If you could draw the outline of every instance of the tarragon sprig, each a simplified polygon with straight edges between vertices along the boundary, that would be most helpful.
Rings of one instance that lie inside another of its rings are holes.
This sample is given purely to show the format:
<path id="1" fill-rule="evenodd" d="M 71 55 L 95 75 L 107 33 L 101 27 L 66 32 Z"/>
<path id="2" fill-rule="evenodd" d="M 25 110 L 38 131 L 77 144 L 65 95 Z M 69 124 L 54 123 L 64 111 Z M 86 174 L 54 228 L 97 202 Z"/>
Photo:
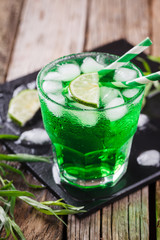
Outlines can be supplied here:
<path id="1" fill-rule="evenodd" d="M 0 180 L 0 233 L 4 228 L 5 233 L 5 237 L 0 237 L 0 240 L 4 239 L 8 239 L 9 236 L 12 235 L 13 239 L 16 240 L 18 239 L 25 240 L 25 238 L 20 228 L 16 223 L 14 219 L 14 211 L 16 200 L 19 199 L 34 208 L 38 211 L 44 214 L 49 215 L 53 215 L 56 217 L 66 225 L 66 223 L 58 216 L 61 215 L 75 214 L 77 213 L 84 212 L 83 207 L 76 207 L 62 202 L 63 198 L 56 201 L 49 201 L 39 202 L 32 198 L 36 198 L 33 194 L 27 191 L 20 191 L 15 188 L 13 182 L 3 178 L 2 176 L 6 176 L 7 174 L 6 170 L 10 172 L 10 171 L 20 175 L 28 186 L 34 188 L 40 188 L 42 187 L 28 183 L 24 175 L 20 170 L 15 168 L 4 162 L 4 160 L 9 161 L 27 162 L 28 156 L 30 162 L 38 162 L 39 158 L 41 162 L 45 162 L 49 163 L 49 157 L 43 157 L 25 154 L 0 154 L 0 169 L 1 173 Z M 62 209 L 53 209 L 52 206 L 58 206 Z"/>

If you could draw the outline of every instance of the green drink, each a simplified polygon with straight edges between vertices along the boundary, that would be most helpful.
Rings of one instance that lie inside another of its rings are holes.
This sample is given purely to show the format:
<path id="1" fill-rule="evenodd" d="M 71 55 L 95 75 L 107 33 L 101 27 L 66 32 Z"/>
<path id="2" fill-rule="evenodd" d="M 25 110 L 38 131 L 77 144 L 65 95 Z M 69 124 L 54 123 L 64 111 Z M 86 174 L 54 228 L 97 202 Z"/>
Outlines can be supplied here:
<path id="1" fill-rule="evenodd" d="M 112 88 L 107 86 L 107 81 L 127 81 L 135 78 L 141 76 L 141 72 L 137 67 L 130 63 L 116 70 L 111 74 L 107 76 L 104 81 L 99 83 L 95 73 L 91 78 L 90 73 L 96 72 L 102 69 L 118 58 L 112 55 L 99 53 L 83 53 L 64 57 L 54 61 L 43 68 L 38 75 L 37 82 L 41 106 L 42 116 L 45 128 L 51 140 L 56 152 L 56 158 L 53 163 L 58 166 L 61 180 L 78 187 L 84 188 L 88 188 L 100 186 L 113 186 L 126 172 L 133 136 L 135 134 L 143 97 L 144 87 L 121 89 Z M 85 73 L 89 73 L 86 75 L 80 75 Z"/>

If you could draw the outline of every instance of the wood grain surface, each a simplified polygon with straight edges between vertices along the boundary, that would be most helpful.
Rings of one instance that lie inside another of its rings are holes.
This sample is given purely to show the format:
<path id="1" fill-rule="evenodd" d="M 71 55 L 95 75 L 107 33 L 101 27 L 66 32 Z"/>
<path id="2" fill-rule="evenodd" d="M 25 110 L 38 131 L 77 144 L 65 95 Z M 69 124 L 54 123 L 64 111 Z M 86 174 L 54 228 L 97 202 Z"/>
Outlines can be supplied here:
<path id="1" fill-rule="evenodd" d="M 150 36 L 154 43 L 151 49 L 146 52 L 155 55 L 160 55 L 160 34 L 159 30 L 160 26 L 160 16 L 159 14 L 160 4 L 159 0 L 73 0 L 13 0 L 0 0 L 0 73 L 0 82 L 9 81 L 17 77 L 27 74 L 40 68 L 50 61 L 56 58 L 70 53 L 88 50 L 121 38 L 125 38 L 133 44 L 138 43 L 147 36 Z M 31 208 L 21 202 L 17 202 L 15 213 L 15 219 L 21 228 L 27 240 L 52 240 L 56 239 L 61 240 L 125 240 L 149 240 L 149 188 L 148 186 L 106 207 L 87 217 L 80 220 L 75 216 L 68 216 L 68 228 L 64 227 L 58 220 L 53 217 L 47 217 L 38 213 Z M 31 191 L 36 195 L 37 200 L 56 199 L 46 190 L 41 191 Z M 157 182 L 156 190 L 157 204 L 157 220 L 160 220 L 160 210 L 159 206 L 160 196 L 160 183 Z M 16 187 L 20 189 L 30 190 L 21 182 L 17 176 L 12 175 L 16 183 Z M 26 172 L 23 168 L 26 177 L 31 182 L 37 183 L 30 173 Z M 160 228 L 157 227 L 157 240 L 160 236 Z"/>
<path id="2" fill-rule="evenodd" d="M 6 77 L 9 64 L 13 46 L 14 46 L 14 41 L 16 36 L 16 32 L 19 24 L 19 18 L 20 18 L 23 1 L 24 0 L 1 0 L 0 3 L 0 83 L 4 82 Z"/>

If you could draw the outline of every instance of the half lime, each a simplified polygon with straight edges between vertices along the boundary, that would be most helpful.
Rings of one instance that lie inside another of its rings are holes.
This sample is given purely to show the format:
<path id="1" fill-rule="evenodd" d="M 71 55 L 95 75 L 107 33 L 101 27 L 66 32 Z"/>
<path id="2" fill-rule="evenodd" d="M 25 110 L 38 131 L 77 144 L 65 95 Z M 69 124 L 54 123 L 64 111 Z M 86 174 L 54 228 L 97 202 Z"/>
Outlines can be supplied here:
<path id="1" fill-rule="evenodd" d="M 69 90 L 72 98 L 76 101 L 84 105 L 93 107 L 98 108 L 99 106 L 99 87 L 98 83 L 99 79 L 98 73 L 90 73 L 86 74 L 83 74 L 71 81 L 70 85 L 69 86 Z"/>

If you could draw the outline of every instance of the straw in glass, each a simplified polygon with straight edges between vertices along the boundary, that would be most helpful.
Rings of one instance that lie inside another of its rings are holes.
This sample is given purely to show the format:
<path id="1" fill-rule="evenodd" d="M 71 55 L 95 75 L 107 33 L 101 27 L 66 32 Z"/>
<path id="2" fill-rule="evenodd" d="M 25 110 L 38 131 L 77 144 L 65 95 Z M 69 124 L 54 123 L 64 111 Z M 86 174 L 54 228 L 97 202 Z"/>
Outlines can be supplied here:
<path id="1" fill-rule="evenodd" d="M 122 56 L 112 63 L 105 68 L 99 71 L 98 72 L 98 73 L 100 77 L 101 78 L 105 76 L 116 69 L 121 67 L 125 65 L 131 60 L 135 57 L 142 52 L 152 44 L 152 42 L 148 36 L 146 39 L 145 39 L 137 45 L 131 49 Z"/>
<path id="2" fill-rule="evenodd" d="M 132 87 L 143 86 L 141 85 L 146 84 L 150 82 L 160 80 L 160 71 L 153 73 L 146 76 L 143 76 L 129 81 L 123 82 L 108 82 L 107 84 L 108 86 L 121 88 Z"/>

